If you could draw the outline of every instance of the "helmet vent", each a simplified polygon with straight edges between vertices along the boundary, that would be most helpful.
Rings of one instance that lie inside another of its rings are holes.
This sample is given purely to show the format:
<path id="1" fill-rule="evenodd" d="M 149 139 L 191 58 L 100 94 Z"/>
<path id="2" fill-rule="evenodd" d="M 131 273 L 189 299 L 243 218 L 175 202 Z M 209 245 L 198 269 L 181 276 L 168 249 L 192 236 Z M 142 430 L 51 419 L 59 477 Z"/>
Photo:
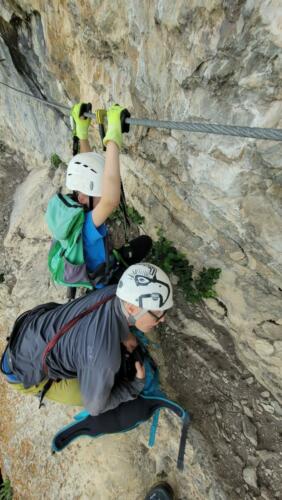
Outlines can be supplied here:
<path id="1" fill-rule="evenodd" d="M 68 165 L 66 176 L 66 184 L 69 189 L 78 191 L 88 196 L 95 196 L 100 197 L 102 190 L 102 184 L 104 165 L 104 160 L 103 156 L 92 152 L 87 152 L 85 153 L 80 153 L 72 158 Z M 69 174 L 73 174 L 70 178 Z"/>

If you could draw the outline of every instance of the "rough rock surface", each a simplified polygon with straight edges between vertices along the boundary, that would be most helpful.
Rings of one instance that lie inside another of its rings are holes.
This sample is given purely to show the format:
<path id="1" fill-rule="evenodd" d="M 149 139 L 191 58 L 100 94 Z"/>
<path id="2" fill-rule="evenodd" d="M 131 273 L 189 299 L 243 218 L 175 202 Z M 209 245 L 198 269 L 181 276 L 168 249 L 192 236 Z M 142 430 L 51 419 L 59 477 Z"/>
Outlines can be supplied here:
<path id="1" fill-rule="evenodd" d="M 53 464 L 47 449 L 53 430 L 68 421 L 71 411 L 49 405 L 39 415 L 35 402 L 17 397 L 4 386 L 1 392 L 1 427 L 1 457 L 3 472 L 11 477 L 19 498 L 59 497 L 82 498 L 138 498 L 155 479 L 166 474 L 177 488 L 179 498 L 279 498 L 281 446 L 281 344 L 282 338 L 281 277 L 281 143 L 138 128 L 132 128 L 125 142 L 122 165 L 125 188 L 132 203 L 146 218 L 145 228 L 152 236 L 159 225 L 195 266 L 222 267 L 222 275 L 217 286 L 218 298 L 193 307 L 186 305 L 178 291 L 175 310 L 160 335 L 163 381 L 168 390 L 192 411 L 194 420 L 187 457 L 186 473 L 181 478 L 174 469 L 178 432 L 168 417 L 164 417 L 159 445 L 149 452 L 146 443 L 147 426 L 128 435 L 89 443 L 77 443 Z M 40 97 L 69 105 L 79 98 L 91 101 L 95 109 L 113 102 L 125 103 L 136 117 L 199 121 L 263 127 L 281 127 L 282 12 L 279 0 L 192 1 L 188 3 L 183 0 L 142 2 L 75 1 L 3 0 L 0 9 L 0 80 Z M 5 225 L 11 205 L 11 194 L 29 171 L 28 175 L 16 191 L 1 269 L 4 281 L 0 286 L 2 339 L 18 313 L 40 301 L 63 299 L 63 292 L 50 285 L 45 263 L 50 239 L 42 218 L 50 194 L 62 182 L 60 170 L 54 174 L 48 167 L 49 156 L 55 151 L 66 161 L 70 154 L 68 122 L 61 111 L 51 109 L 1 86 L 1 138 L 18 152 L 16 162 L 10 149 L 1 158 L 1 175 L 7 188 L 2 190 Z M 131 478 L 125 484 L 119 484 L 129 469 Z M 95 130 L 92 137 L 100 149 L 98 136 Z M 81 463 L 87 464 L 81 479 Z"/>

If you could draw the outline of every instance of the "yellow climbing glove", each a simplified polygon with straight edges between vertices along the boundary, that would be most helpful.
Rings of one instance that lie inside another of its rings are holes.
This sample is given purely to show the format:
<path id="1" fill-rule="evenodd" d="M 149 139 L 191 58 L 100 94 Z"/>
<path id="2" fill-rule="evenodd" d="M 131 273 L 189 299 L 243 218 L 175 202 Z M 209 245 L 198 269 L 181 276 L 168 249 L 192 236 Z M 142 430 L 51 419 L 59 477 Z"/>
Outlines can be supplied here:
<path id="1" fill-rule="evenodd" d="M 81 102 L 82 103 L 75 104 L 71 109 L 71 119 L 72 123 L 73 135 L 78 137 L 79 139 L 86 140 L 88 139 L 88 129 L 92 119 L 88 118 L 80 117 L 81 108 L 82 104 L 86 106 L 86 104 Z"/>
<path id="2" fill-rule="evenodd" d="M 103 140 L 105 147 L 109 141 L 115 142 L 120 149 L 122 145 L 122 132 L 129 132 L 129 125 L 125 123 L 124 119 L 131 116 L 127 109 L 115 104 L 110 107 L 107 111 L 107 121 L 108 123 L 107 132 Z"/>

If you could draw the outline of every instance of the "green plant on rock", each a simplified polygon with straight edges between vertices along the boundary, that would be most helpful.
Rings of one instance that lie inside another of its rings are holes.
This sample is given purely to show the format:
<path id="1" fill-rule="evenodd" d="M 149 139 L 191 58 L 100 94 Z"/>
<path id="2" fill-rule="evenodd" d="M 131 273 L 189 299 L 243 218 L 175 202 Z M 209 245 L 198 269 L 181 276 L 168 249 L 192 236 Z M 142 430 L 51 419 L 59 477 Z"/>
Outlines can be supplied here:
<path id="1" fill-rule="evenodd" d="M 55 153 L 53 153 L 50 158 L 52 168 L 57 169 L 61 164 L 62 163 L 63 163 L 60 157 Z"/>
<path id="2" fill-rule="evenodd" d="M 13 492 L 10 481 L 9 479 L 4 480 L 4 481 L 0 487 L 0 500 L 12 500 L 13 496 Z"/>
<path id="3" fill-rule="evenodd" d="M 126 207 L 128 217 L 131 223 L 136 225 L 140 225 L 144 222 L 145 218 L 133 207 L 129 206 Z M 113 221 L 120 222 L 120 224 L 123 220 L 123 214 L 119 206 L 113 213 L 110 217 L 110 220 Z"/>
<path id="4" fill-rule="evenodd" d="M 187 301 L 192 302 L 197 302 L 204 298 L 215 297 L 217 292 L 213 289 L 220 275 L 221 270 L 217 268 L 203 268 L 197 276 L 193 277 L 193 265 L 190 264 L 185 255 L 177 250 L 170 241 L 165 238 L 161 228 L 158 232 L 158 240 L 153 242 L 152 250 L 147 260 L 159 266 L 167 273 L 176 275 L 178 279 L 178 285 L 182 290 Z"/>
<path id="5" fill-rule="evenodd" d="M 216 268 L 210 268 L 206 269 L 205 266 L 200 272 L 198 276 L 195 281 L 195 285 L 200 294 L 205 298 L 209 298 L 216 297 L 216 292 L 213 287 L 214 287 L 218 280 L 222 269 Z"/>
<path id="6" fill-rule="evenodd" d="M 140 225 L 143 223 L 144 223 L 145 219 L 134 207 L 129 206 L 128 208 L 127 206 L 127 213 L 130 220 L 133 224 Z"/>

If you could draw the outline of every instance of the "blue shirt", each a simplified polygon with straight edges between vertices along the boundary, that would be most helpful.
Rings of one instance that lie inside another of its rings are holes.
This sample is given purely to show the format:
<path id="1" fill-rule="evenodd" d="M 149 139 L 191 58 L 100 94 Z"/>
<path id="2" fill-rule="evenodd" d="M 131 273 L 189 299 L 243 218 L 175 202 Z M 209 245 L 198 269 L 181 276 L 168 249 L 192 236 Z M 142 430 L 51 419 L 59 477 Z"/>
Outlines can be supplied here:
<path id="1" fill-rule="evenodd" d="M 105 262 L 105 249 L 104 238 L 107 233 L 107 228 L 105 224 L 103 224 L 98 227 L 95 226 L 92 216 L 92 211 L 85 213 L 85 218 L 82 232 L 83 242 L 84 257 L 87 269 L 89 272 L 93 272 L 101 263 Z"/>

